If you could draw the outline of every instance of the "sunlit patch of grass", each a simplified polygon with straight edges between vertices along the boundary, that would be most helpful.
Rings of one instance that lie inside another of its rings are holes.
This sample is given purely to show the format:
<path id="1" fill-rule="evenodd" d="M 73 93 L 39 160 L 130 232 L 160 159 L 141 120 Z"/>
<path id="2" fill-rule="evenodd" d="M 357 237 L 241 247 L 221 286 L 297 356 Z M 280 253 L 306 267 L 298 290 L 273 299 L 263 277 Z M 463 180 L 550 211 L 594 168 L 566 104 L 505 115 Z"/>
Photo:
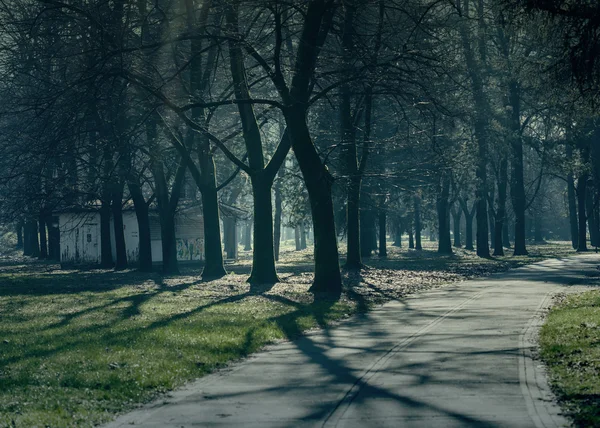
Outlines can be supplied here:
<path id="1" fill-rule="evenodd" d="M 281 296 L 275 301 L 267 295 L 254 295 L 241 286 L 216 298 L 210 284 L 151 285 L 152 281 L 120 285 L 103 283 L 101 274 L 92 282 L 81 283 L 81 292 L 73 292 L 72 288 L 79 275 L 0 275 L 0 426 L 90 426 L 108 420 L 114 414 L 208 372 L 233 360 L 244 356 L 275 340 L 293 337 L 306 329 L 326 324 L 352 312 L 355 305 L 348 300 L 308 302 L 296 302 L 292 296 Z"/>
<path id="2" fill-rule="evenodd" d="M 568 296 L 552 308 L 540 333 L 541 358 L 549 368 L 552 386 L 567 413 L 573 417 L 576 426 L 585 427 L 600 426 L 600 290 L 594 290 L 580 294 Z"/>

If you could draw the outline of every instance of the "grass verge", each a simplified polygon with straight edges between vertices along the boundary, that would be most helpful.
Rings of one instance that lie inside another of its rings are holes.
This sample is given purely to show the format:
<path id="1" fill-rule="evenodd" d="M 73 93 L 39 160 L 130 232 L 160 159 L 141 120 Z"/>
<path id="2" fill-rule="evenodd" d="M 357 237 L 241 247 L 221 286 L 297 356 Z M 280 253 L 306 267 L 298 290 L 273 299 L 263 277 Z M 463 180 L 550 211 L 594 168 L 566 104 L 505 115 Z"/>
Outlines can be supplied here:
<path id="1" fill-rule="evenodd" d="M 571 416 L 578 427 L 600 426 L 600 290 L 594 290 L 561 297 L 550 312 L 540 334 L 541 357 L 549 369 L 551 384 L 564 410 Z"/>
<path id="2" fill-rule="evenodd" d="M 345 274 L 345 292 L 339 300 L 315 299 L 308 291 L 313 276 L 300 262 L 283 260 L 280 266 L 281 283 L 260 289 L 250 287 L 245 281 L 246 274 L 231 274 L 218 281 L 200 282 L 195 269 L 179 277 L 163 277 L 156 273 L 60 270 L 55 266 L 24 261 L 0 263 L 0 426 L 21 427 L 93 426 L 111 419 L 117 413 L 126 411 L 160 394 L 256 351 L 267 344 L 282 339 L 293 339 L 308 329 L 324 326 L 380 303 L 435 286 L 571 253 L 567 243 L 532 247 L 531 257 L 479 259 L 461 249 L 451 256 L 439 256 L 431 249 L 420 252 L 392 249 L 386 261 L 372 259 L 370 269 Z"/>

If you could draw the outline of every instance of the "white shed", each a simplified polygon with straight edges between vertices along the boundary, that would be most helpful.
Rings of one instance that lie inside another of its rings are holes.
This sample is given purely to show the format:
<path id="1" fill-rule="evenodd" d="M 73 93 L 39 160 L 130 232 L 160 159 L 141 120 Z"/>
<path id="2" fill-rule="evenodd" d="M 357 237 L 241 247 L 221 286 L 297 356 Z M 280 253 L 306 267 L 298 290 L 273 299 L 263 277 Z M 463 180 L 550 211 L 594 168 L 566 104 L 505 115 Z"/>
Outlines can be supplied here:
<path id="1" fill-rule="evenodd" d="M 100 239 L 100 212 L 96 209 L 70 209 L 58 213 L 60 237 L 60 264 L 99 264 L 101 260 Z M 177 256 L 179 261 L 204 260 L 204 247 L 203 220 L 199 206 L 180 210 L 176 215 L 175 224 L 177 244 Z M 139 254 L 139 235 L 137 218 L 133 209 L 124 209 L 123 214 L 123 223 L 128 263 L 133 264 L 137 263 Z M 153 262 L 162 262 L 162 247 L 160 221 L 157 213 L 150 212 L 150 228 L 152 255 Z M 114 224 L 111 217 L 111 241 L 113 262 L 116 254 Z"/>

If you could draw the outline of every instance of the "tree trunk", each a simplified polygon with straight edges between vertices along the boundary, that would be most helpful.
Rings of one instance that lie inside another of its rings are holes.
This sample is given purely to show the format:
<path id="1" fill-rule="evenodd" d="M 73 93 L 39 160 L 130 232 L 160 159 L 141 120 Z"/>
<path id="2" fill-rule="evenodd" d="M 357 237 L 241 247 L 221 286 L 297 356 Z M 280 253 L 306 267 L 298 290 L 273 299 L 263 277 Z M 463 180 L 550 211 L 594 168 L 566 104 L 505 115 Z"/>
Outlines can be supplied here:
<path id="1" fill-rule="evenodd" d="M 252 223 L 249 219 L 245 224 L 244 233 L 244 251 L 251 251 L 252 249 Z"/>
<path id="2" fill-rule="evenodd" d="M 590 237 L 590 245 L 593 247 L 598 247 L 598 226 L 596 222 L 594 199 L 593 190 L 587 185 L 586 194 L 586 212 L 588 224 L 588 229 Z"/>
<path id="3" fill-rule="evenodd" d="M 40 250 L 38 236 L 38 223 L 34 220 L 29 220 L 29 241 L 30 241 L 29 245 L 30 256 L 38 258 L 40 254 Z"/>
<path id="4" fill-rule="evenodd" d="M 124 184 L 122 183 L 118 183 L 113 193 L 112 210 L 115 239 L 116 257 L 115 270 L 122 270 L 128 267 L 126 247 L 124 232 L 124 227 L 122 209 L 123 190 Z"/>
<path id="5" fill-rule="evenodd" d="M 47 226 L 48 224 L 48 250 L 50 259 L 60 261 L 60 240 L 59 219 L 56 215 L 55 217 L 48 217 Z"/>
<path id="6" fill-rule="evenodd" d="M 408 229 L 409 241 L 409 249 L 413 249 L 415 248 L 414 241 L 413 231 L 412 226 Z"/>
<path id="7" fill-rule="evenodd" d="M 385 209 L 381 209 L 379 213 L 379 258 L 387 258 L 386 237 L 386 213 Z"/>
<path id="8" fill-rule="evenodd" d="M 300 245 L 302 250 L 306 249 L 307 247 L 307 230 L 305 225 L 301 223 L 300 228 Z"/>
<path id="9" fill-rule="evenodd" d="M 506 216 L 504 221 L 502 230 L 503 232 L 503 246 L 506 248 L 510 248 L 510 243 L 509 228 L 507 218 L 506 220 Z"/>
<path id="10" fill-rule="evenodd" d="M 414 197 L 414 222 L 415 244 L 415 250 L 422 250 L 421 237 L 421 225 L 420 202 L 421 204 L 420 196 L 416 195 Z"/>
<path id="11" fill-rule="evenodd" d="M 111 213 L 110 212 L 110 201 L 107 195 L 101 200 L 100 215 L 100 229 L 101 251 L 101 268 L 110 268 L 113 266 L 112 251 L 111 241 L 110 224 Z"/>
<path id="12" fill-rule="evenodd" d="M 128 180 L 128 187 L 133 201 L 138 225 L 139 247 L 138 258 L 139 256 L 139 268 L 141 271 L 148 272 L 152 271 L 151 235 L 150 230 L 149 210 L 141 189 L 138 183 L 133 180 Z"/>
<path id="13" fill-rule="evenodd" d="M 283 199 L 282 195 L 281 182 L 283 178 L 283 174 L 284 168 L 280 168 L 274 188 L 275 198 L 275 205 L 274 228 L 273 237 L 274 249 L 274 253 L 275 261 L 279 261 L 281 239 L 282 217 L 283 212 L 282 207 Z"/>
<path id="14" fill-rule="evenodd" d="M 515 136 L 512 141 L 513 154 L 512 165 L 511 193 L 513 210 L 515 217 L 515 238 L 513 255 L 527 255 L 526 245 L 525 222 L 526 198 L 524 180 L 523 145 L 522 139 L 520 135 L 520 89 L 518 83 L 511 81 L 510 88 L 510 98 L 512 109 L 511 115 L 513 132 Z"/>
<path id="15" fill-rule="evenodd" d="M 460 199 L 460 204 L 462 209 L 465 216 L 465 249 L 470 250 L 474 250 L 473 241 L 473 221 L 475 205 L 470 211 L 467 204 L 468 203 L 464 199 Z"/>
<path id="16" fill-rule="evenodd" d="M 294 229 L 294 233 L 295 245 L 296 251 L 300 251 L 302 248 L 301 249 L 300 234 L 300 226 L 298 225 L 296 225 Z"/>
<path id="17" fill-rule="evenodd" d="M 446 173 L 441 179 L 441 185 L 438 194 L 436 206 L 437 210 L 439 238 L 438 243 L 438 253 L 443 254 L 452 254 L 452 245 L 450 233 L 450 210 L 448 201 L 450 190 L 450 180 Z"/>
<path id="18" fill-rule="evenodd" d="M 19 220 L 16 224 L 16 229 L 17 241 L 16 248 L 18 249 L 22 249 L 23 247 L 23 224 L 22 220 Z"/>
<path id="19" fill-rule="evenodd" d="M 298 106 L 294 109 L 287 110 L 286 121 L 292 141 L 292 146 L 306 185 L 310 201 L 314 232 L 315 276 L 311 291 L 321 291 L 337 293 L 341 292 L 342 284 L 337 245 L 331 187 L 332 183 L 332 177 L 322 163 L 310 136 L 306 121 L 306 113 L 303 107 Z"/>
<path id="20" fill-rule="evenodd" d="M 360 177 L 351 177 L 347 193 L 347 253 L 346 268 L 351 269 L 357 269 L 362 266 L 361 249 L 360 213 L 360 192 L 361 182 Z"/>
<path id="21" fill-rule="evenodd" d="M 39 230 L 40 250 L 39 259 L 47 259 L 48 257 L 47 235 L 46 232 L 46 217 L 42 212 L 39 217 Z"/>
<path id="22" fill-rule="evenodd" d="M 236 229 L 236 223 L 234 217 L 224 217 L 223 220 L 224 249 L 226 254 L 226 258 L 232 260 L 236 258 L 236 241 L 235 237 Z"/>
<path id="23" fill-rule="evenodd" d="M 505 157 L 501 160 L 498 183 L 498 193 L 497 206 L 495 218 L 495 223 L 494 256 L 504 256 L 503 242 L 505 229 L 506 215 L 506 204 L 508 180 L 508 159 Z"/>
<path id="24" fill-rule="evenodd" d="M 584 173 L 579 176 L 577 183 L 578 214 L 579 220 L 578 239 L 578 243 L 577 252 L 583 252 L 587 251 L 587 247 L 586 210 L 586 193 L 588 174 Z"/>
<path id="25" fill-rule="evenodd" d="M 375 211 L 369 209 L 367 210 L 363 210 L 361 214 L 361 223 L 360 227 L 361 235 L 360 239 L 361 245 L 361 257 L 371 257 L 372 253 L 377 250 L 378 246 L 377 240 L 377 216 Z"/>
<path id="26" fill-rule="evenodd" d="M 573 249 L 578 249 L 578 229 L 577 206 L 576 200 L 574 179 L 572 171 L 569 171 L 567 175 L 567 189 L 568 199 L 569 217 L 571 238 Z M 571 145 L 567 143 L 566 149 L 567 155 L 567 161 L 571 163 L 572 157 L 572 149 Z"/>
<path id="27" fill-rule="evenodd" d="M 489 237 L 491 244 L 491 248 L 495 248 L 496 231 L 495 226 L 495 215 L 492 204 L 493 204 L 493 196 L 492 198 L 488 200 L 488 209 L 489 231 Z"/>
<path id="28" fill-rule="evenodd" d="M 534 212 L 533 222 L 534 232 L 534 242 L 538 243 L 542 243 L 544 240 L 543 228 L 542 219 L 542 215 L 541 213 L 537 208 Z"/>
<path id="29" fill-rule="evenodd" d="M 462 248 L 461 237 L 461 227 L 462 211 L 460 207 L 457 208 L 452 210 L 453 228 L 454 241 L 452 245 L 456 248 Z"/>
<path id="30" fill-rule="evenodd" d="M 273 218 L 271 192 L 272 182 L 264 178 L 262 173 L 257 173 L 251 177 L 253 193 L 254 211 L 254 238 L 253 242 L 254 246 L 252 270 L 248 282 L 252 284 L 274 284 L 279 282 L 275 267 L 275 261 L 273 251 Z"/>
<path id="31" fill-rule="evenodd" d="M 400 221 L 396 221 L 396 223 L 394 229 L 394 241 L 392 245 L 392 246 L 401 248 L 402 246 L 402 234 L 403 230 L 402 225 Z"/>
<path id="32" fill-rule="evenodd" d="M 202 144 L 199 156 L 200 160 L 202 174 L 204 181 L 201 189 L 204 225 L 205 253 L 205 265 L 202 274 L 202 279 L 205 280 L 217 279 L 223 277 L 226 273 L 223 262 L 223 255 L 221 243 L 221 237 L 219 211 L 216 184 L 216 175 L 214 161 L 212 155 L 206 152 L 206 147 Z"/>

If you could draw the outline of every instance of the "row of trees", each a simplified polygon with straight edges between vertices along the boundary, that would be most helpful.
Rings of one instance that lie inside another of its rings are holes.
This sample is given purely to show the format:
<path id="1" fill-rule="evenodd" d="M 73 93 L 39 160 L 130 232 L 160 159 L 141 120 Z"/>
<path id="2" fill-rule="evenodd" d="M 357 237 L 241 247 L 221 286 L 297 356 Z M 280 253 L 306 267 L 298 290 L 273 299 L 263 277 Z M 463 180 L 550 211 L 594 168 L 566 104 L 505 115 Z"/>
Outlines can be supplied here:
<path id="1" fill-rule="evenodd" d="M 160 217 L 164 273 L 178 272 L 174 218 L 182 198 L 200 199 L 204 218 L 205 254 L 204 279 L 224 276 L 218 200 L 234 205 L 249 197 L 254 231 L 251 283 L 277 283 L 276 267 L 282 224 L 301 227 L 310 224 L 314 235 L 315 275 L 312 291 L 340 292 L 342 286 L 338 250 L 338 231 L 345 237 L 347 268 L 361 268 L 362 258 L 376 248 L 375 233 L 379 230 L 379 256 L 386 255 L 386 231 L 393 232 L 397 245 L 404 230 L 419 249 L 421 231 L 429 211 L 436 214 L 427 222 L 438 231 L 439 253 L 452 253 L 451 217 L 454 221 L 455 246 L 464 220 L 467 248 L 473 248 L 472 222 L 476 223 L 476 251 L 480 257 L 490 257 L 490 238 L 495 255 L 502 255 L 512 237 L 515 255 L 526 255 L 527 213 L 540 225 L 550 193 L 566 194 L 574 247 L 585 251 L 587 226 L 594 246 L 600 240 L 598 139 L 600 134 L 594 108 L 595 92 L 578 90 L 568 76 L 580 76 L 577 82 L 593 82 L 592 74 L 578 75 L 580 64 L 562 42 L 573 34 L 549 33 L 550 25 L 567 18 L 574 32 L 575 20 L 589 18 L 542 10 L 538 4 L 508 5 L 498 0 L 458 0 L 451 2 L 419 0 L 153 0 L 90 2 L 63 0 L 10 0 L 0 5 L 0 91 L 4 102 L 0 112 L 1 137 L 0 210 L 3 220 L 24 226 L 26 247 L 46 249 L 46 228 L 54 211 L 67 207 L 97 207 L 101 215 L 101 264 L 111 266 L 110 219 L 114 219 L 116 269 L 127 265 L 121 210 L 131 202 L 139 223 L 139 268 L 152 269 L 149 212 L 155 207 Z"/>

